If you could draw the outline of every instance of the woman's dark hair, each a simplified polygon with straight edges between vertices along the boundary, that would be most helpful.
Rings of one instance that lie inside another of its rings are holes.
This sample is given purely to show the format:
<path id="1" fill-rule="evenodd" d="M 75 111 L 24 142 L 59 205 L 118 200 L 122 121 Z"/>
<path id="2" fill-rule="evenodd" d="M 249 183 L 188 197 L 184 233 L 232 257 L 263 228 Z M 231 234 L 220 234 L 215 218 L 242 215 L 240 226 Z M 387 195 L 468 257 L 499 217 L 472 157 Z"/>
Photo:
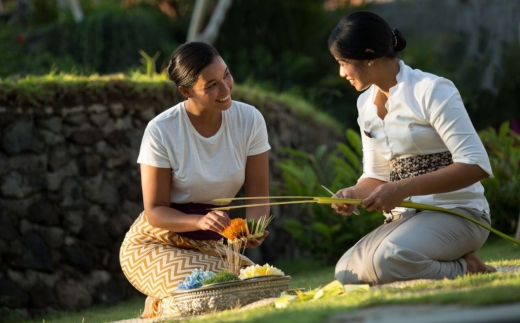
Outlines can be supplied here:
<path id="1" fill-rule="evenodd" d="M 173 52 L 166 70 L 168 78 L 178 86 L 185 86 L 183 87 L 191 88 L 196 81 L 202 70 L 212 62 L 215 56 L 221 56 L 216 49 L 211 45 L 203 42 L 190 42 L 181 45 Z"/>
<path id="2" fill-rule="evenodd" d="M 406 47 L 406 41 L 400 32 L 397 28 L 391 29 L 387 22 L 379 16 L 371 12 L 363 11 L 359 11 L 343 17 L 331 33 L 328 42 L 329 49 L 333 55 L 344 59 L 367 60 L 383 57 L 393 58 Z M 365 51 L 370 48 L 374 53 Z"/>

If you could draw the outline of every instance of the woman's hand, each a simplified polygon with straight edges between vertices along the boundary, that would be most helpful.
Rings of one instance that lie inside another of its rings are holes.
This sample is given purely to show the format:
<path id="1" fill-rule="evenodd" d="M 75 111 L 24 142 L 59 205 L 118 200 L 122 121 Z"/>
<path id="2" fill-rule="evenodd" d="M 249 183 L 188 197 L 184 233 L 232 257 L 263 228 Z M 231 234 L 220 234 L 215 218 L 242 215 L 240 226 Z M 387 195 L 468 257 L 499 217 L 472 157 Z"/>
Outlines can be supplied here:
<path id="1" fill-rule="evenodd" d="M 260 246 L 269 233 L 268 231 L 264 231 L 264 233 L 262 237 L 250 239 L 247 240 L 245 248 L 254 248 Z"/>
<path id="2" fill-rule="evenodd" d="M 202 230 L 209 230 L 220 233 L 226 228 L 230 225 L 230 219 L 226 212 L 220 211 L 212 211 L 201 217 L 197 223 L 197 226 Z"/>
<path id="3" fill-rule="evenodd" d="M 353 204 L 332 204 L 331 206 L 336 212 L 337 213 L 342 215 L 345 216 L 351 215 L 352 213 L 359 214 L 359 211 L 357 210 L 357 206 Z M 338 198 L 346 198 L 355 199 L 357 198 L 357 194 L 354 188 L 352 187 L 348 187 L 350 188 L 345 188 L 340 190 L 335 194 L 331 197 Z"/>
<path id="4" fill-rule="evenodd" d="M 369 212 L 376 211 L 388 212 L 400 205 L 407 196 L 403 196 L 404 190 L 399 188 L 398 182 L 393 182 L 380 185 L 366 198 L 362 201 L 361 206 L 369 211 Z"/>

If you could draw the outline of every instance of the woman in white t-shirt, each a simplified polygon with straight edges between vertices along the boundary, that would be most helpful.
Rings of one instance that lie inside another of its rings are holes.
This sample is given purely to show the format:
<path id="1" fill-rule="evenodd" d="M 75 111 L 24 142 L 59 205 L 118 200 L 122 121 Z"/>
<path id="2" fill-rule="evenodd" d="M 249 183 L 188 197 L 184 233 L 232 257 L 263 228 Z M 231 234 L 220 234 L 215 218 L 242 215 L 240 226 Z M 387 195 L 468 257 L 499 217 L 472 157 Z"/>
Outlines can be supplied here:
<path id="1" fill-rule="evenodd" d="M 137 162 L 140 164 L 144 209 L 127 233 L 120 252 L 120 262 L 125 275 L 135 288 L 147 296 L 143 318 L 176 315 L 175 303 L 170 295 L 194 269 L 217 272 L 225 268 L 221 255 L 226 255 L 220 232 L 231 223 L 228 214 L 223 211 L 210 211 L 213 198 L 234 198 L 243 185 L 246 196 L 268 197 L 268 151 L 270 147 L 264 118 L 256 108 L 250 105 L 232 100 L 233 79 L 227 66 L 215 48 L 208 44 L 200 42 L 190 42 L 180 46 L 171 57 L 167 71 L 168 76 L 175 84 L 186 100 L 163 112 L 150 121 L 144 133 Z M 246 208 L 246 219 L 256 219 L 269 213 L 269 206 Z M 261 238 L 248 240 L 246 248 L 258 247 L 267 235 L 267 230 Z M 253 264 L 248 258 L 242 257 L 242 266 Z M 250 203 L 266 203 L 268 200 L 257 200 Z"/>
<path id="2" fill-rule="evenodd" d="M 359 91 L 365 91 L 358 97 L 358 123 L 361 132 L 363 151 L 363 173 L 355 185 L 338 191 L 334 197 L 363 199 L 361 206 L 369 211 L 381 211 L 386 217 L 385 223 L 363 238 L 346 252 L 336 265 L 335 277 L 343 283 L 358 283 L 381 284 L 405 280 L 454 278 L 465 274 L 495 272 L 494 268 L 484 264 L 475 253 L 485 242 L 489 234 L 487 230 L 469 221 L 447 213 L 399 208 L 400 204 L 405 200 L 451 209 L 490 225 L 489 207 L 480 180 L 493 176 L 487 153 L 470 120 L 457 89 L 450 80 L 409 67 L 395 56 L 406 47 L 406 41 L 396 27 L 392 30 L 382 18 L 372 12 L 360 11 L 344 17 L 331 33 L 328 43 L 330 51 L 340 66 L 340 75 Z M 354 212 L 356 205 L 334 204 L 335 212 L 347 216 Z"/>

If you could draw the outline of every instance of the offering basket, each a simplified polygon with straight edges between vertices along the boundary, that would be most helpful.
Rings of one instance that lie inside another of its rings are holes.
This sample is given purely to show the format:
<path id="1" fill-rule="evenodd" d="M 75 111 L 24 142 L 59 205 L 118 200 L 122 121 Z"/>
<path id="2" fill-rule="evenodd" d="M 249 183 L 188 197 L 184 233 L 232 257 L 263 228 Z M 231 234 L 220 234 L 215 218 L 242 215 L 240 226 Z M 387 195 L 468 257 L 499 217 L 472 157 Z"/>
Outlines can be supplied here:
<path id="1" fill-rule="evenodd" d="M 172 295 L 180 312 L 184 316 L 196 315 L 240 307 L 265 298 L 279 297 L 280 293 L 288 290 L 291 277 L 287 275 L 283 276 L 262 276 L 249 278 L 238 281 L 210 284 L 198 288 L 187 290 L 175 291 Z"/>

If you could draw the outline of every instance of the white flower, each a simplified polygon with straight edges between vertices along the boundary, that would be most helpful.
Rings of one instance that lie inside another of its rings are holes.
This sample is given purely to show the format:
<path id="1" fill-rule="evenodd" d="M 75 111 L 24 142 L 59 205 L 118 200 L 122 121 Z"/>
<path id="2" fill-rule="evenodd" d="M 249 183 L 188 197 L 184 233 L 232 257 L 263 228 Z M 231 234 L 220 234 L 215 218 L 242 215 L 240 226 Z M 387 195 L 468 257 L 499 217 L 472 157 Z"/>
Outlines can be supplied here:
<path id="1" fill-rule="evenodd" d="M 257 264 L 255 265 L 249 266 L 245 268 L 240 269 L 240 273 L 239 277 L 240 279 L 244 279 L 253 277 L 264 276 L 275 275 L 282 276 L 286 275 L 281 270 L 275 267 L 268 264 L 261 266 Z"/>

